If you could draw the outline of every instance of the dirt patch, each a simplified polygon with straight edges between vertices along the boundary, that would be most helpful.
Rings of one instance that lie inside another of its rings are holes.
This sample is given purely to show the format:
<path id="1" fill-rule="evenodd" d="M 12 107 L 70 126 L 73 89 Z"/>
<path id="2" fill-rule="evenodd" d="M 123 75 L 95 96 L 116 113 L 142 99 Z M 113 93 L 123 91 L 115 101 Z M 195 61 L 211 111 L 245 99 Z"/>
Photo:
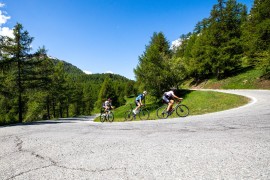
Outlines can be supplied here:
<path id="1" fill-rule="evenodd" d="M 209 80 L 204 80 L 206 81 L 203 81 L 195 85 L 191 86 L 192 89 L 222 89 L 222 83 L 213 83 L 209 84 L 208 81 Z"/>
<path id="2" fill-rule="evenodd" d="M 194 81 L 189 84 L 189 86 L 193 89 L 201 89 L 205 88 L 206 83 L 207 85 L 208 80 L 204 80 L 202 81 L 198 81 L 194 82 Z"/>
<path id="3" fill-rule="evenodd" d="M 259 79 L 255 82 L 256 86 L 257 87 L 261 89 L 270 89 L 270 80 L 266 79 Z"/>
<path id="4" fill-rule="evenodd" d="M 209 86 L 208 84 L 208 88 L 213 89 L 222 89 L 222 84 L 220 83 L 214 83 Z"/>
<path id="5" fill-rule="evenodd" d="M 195 89 L 223 89 L 224 84 L 226 84 L 226 81 L 209 82 L 208 80 L 203 80 L 205 81 L 201 81 L 194 83 L 190 83 L 190 88 Z M 246 87 L 250 86 L 249 88 L 254 89 L 270 89 L 270 79 L 260 78 L 258 78 L 251 82 L 247 81 L 249 80 L 244 80 L 242 81 L 242 85 Z M 244 85 L 247 84 L 249 85 L 246 86 Z M 248 84 L 249 83 L 251 83 L 251 85 Z M 242 87 L 241 84 L 240 87 Z"/>

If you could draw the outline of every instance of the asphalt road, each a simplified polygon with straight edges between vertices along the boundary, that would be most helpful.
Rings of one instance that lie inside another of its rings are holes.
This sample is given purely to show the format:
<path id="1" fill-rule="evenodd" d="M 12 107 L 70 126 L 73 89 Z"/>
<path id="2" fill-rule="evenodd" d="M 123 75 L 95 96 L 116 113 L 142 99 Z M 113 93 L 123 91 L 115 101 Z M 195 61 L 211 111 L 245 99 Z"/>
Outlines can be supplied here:
<path id="1" fill-rule="evenodd" d="M 59 179 L 152 179 L 270 179 L 270 91 L 262 90 L 231 90 L 226 92 L 248 96 L 251 100 L 250 104 L 234 109 L 220 112 L 177 119 L 150 121 L 115 123 L 96 123 L 91 121 L 91 117 L 83 119 L 74 119 L 38 122 L 26 125 L 19 125 L 4 127 L 0 127 L 0 180 L 15 179 L 26 180 Z"/>

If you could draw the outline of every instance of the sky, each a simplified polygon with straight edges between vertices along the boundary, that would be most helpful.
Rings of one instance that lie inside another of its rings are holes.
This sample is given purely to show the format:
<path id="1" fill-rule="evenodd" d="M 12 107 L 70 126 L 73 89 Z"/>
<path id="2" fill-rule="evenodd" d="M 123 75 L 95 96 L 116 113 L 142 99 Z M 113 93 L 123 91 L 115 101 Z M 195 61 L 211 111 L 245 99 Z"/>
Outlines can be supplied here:
<path id="1" fill-rule="evenodd" d="M 87 73 L 115 73 L 126 77 L 135 80 L 133 69 L 137 67 L 139 58 L 144 52 L 146 47 L 149 43 L 154 32 L 162 32 L 171 44 L 182 35 L 193 31 L 196 24 L 203 19 L 209 17 L 214 4 L 217 4 L 218 0 L 0 0 L 0 35 L 6 35 L 10 34 L 13 27 L 18 23 L 22 24 L 24 28 L 34 40 L 31 45 L 33 54 L 40 47 L 45 46 L 48 55 L 72 64 Z M 238 0 L 237 2 L 244 4 L 250 9 L 253 4 L 253 0 Z"/>

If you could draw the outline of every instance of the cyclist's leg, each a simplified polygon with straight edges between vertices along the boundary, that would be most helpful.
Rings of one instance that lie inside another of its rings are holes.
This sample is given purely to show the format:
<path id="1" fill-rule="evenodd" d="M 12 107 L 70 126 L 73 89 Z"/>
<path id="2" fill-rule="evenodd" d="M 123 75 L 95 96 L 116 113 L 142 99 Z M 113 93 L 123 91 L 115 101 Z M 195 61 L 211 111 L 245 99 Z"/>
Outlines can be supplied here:
<path id="1" fill-rule="evenodd" d="M 168 104 L 167 111 L 167 112 L 171 111 L 172 107 L 173 109 L 174 100 L 172 99 L 170 99 Z"/>
<path id="2" fill-rule="evenodd" d="M 163 101 L 167 104 L 167 112 L 169 112 L 171 105 L 170 107 L 171 100 L 169 99 L 165 96 L 162 97 Z"/>
<path id="3" fill-rule="evenodd" d="M 139 101 L 135 101 L 136 107 L 133 111 L 133 112 L 136 116 L 137 113 L 138 108 L 139 109 L 141 105 Z"/>

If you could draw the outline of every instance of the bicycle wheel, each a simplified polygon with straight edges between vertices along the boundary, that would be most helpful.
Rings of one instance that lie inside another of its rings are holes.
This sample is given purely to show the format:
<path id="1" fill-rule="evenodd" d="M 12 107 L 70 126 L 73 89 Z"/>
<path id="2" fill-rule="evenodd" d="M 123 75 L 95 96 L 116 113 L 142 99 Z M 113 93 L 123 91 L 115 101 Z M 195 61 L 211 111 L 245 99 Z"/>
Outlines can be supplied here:
<path id="1" fill-rule="evenodd" d="M 149 111 L 146 109 L 142 109 L 142 111 L 141 109 L 139 113 L 139 117 L 142 121 L 143 119 L 146 120 L 149 118 Z"/>
<path id="2" fill-rule="evenodd" d="M 189 115 L 189 108 L 185 105 L 182 104 L 180 105 L 176 108 L 176 112 L 179 117 L 185 117 Z"/>
<path id="3" fill-rule="evenodd" d="M 100 122 L 104 122 L 106 119 L 106 117 L 104 113 L 101 113 L 100 116 Z"/>
<path id="4" fill-rule="evenodd" d="M 109 112 L 107 115 L 107 119 L 109 122 L 113 122 L 114 118 L 114 116 L 113 112 Z"/>
<path id="5" fill-rule="evenodd" d="M 166 119 L 168 116 L 167 109 L 167 105 L 163 104 L 165 105 L 163 105 L 157 109 L 157 117 L 161 119 Z"/>
<path id="6" fill-rule="evenodd" d="M 127 121 L 131 121 L 133 118 L 133 114 L 131 110 L 129 110 L 125 112 L 125 120 Z"/>

